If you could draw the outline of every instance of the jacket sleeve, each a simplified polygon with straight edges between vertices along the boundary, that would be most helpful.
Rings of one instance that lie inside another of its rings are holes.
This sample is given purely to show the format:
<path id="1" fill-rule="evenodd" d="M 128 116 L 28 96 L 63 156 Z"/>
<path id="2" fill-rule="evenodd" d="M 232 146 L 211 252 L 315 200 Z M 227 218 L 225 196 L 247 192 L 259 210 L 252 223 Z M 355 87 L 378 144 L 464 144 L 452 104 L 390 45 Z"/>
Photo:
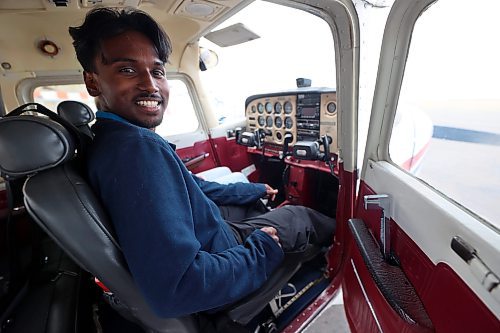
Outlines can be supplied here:
<path id="1" fill-rule="evenodd" d="M 241 205 L 253 203 L 259 199 L 266 195 L 266 189 L 264 184 L 254 183 L 244 183 L 220 184 L 216 182 L 207 181 L 200 178 L 195 175 L 192 175 L 193 178 L 204 193 L 204 194 L 218 205 Z"/>
<path id="2" fill-rule="evenodd" d="M 123 142 L 112 150 L 100 167 L 107 171 L 107 176 L 100 179 L 100 194 L 110 214 L 129 268 L 135 281 L 154 311 L 159 315 L 165 317 L 176 317 L 215 308 L 237 301 L 261 286 L 283 259 L 283 253 L 281 249 L 269 235 L 259 230 L 252 233 L 244 244 L 231 247 L 218 253 L 211 253 L 203 249 L 197 237 L 192 206 L 196 205 L 186 189 L 186 181 L 190 174 L 180 166 L 167 146 L 150 138 L 139 140 L 135 138 L 129 142 Z"/>

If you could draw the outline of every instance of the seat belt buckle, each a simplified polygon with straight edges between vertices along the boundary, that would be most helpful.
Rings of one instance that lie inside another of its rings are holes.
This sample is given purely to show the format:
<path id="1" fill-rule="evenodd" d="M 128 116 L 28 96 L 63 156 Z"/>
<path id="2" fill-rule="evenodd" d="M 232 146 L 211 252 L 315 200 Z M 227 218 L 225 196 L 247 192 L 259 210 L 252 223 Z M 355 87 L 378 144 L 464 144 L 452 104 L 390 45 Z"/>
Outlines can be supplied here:
<path id="1" fill-rule="evenodd" d="M 94 280 L 97 285 L 103 290 L 103 292 L 109 295 L 110 295 L 114 294 L 96 277 L 94 277 Z"/>

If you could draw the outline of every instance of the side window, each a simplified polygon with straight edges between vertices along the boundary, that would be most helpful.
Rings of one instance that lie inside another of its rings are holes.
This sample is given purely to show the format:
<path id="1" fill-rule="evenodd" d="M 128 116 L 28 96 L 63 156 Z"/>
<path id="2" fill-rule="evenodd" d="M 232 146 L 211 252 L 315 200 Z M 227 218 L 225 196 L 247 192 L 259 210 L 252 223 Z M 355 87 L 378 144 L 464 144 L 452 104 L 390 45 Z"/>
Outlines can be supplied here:
<path id="1" fill-rule="evenodd" d="M 162 123 L 156 128 L 156 132 L 163 137 L 193 132 L 197 130 L 199 126 L 199 122 L 195 110 L 188 88 L 184 81 L 177 79 L 169 79 L 170 95 L 167 109 L 166 109 Z"/>
<path id="2" fill-rule="evenodd" d="M 65 85 L 56 85 L 40 86 L 35 89 L 33 95 L 33 100 L 37 103 L 39 103 L 45 106 L 51 110 L 56 111 L 58 105 L 61 101 L 68 100 L 74 100 L 85 103 L 95 111 L 96 109 L 94 98 L 88 94 L 84 84 L 67 84 Z"/>
<path id="3" fill-rule="evenodd" d="M 415 174 L 419 178 L 479 216 L 495 229 L 500 230 L 500 211 L 497 206 L 500 201 L 500 93 L 500 48 L 496 42 L 500 24 L 497 14 L 500 10 L 500 3 L 496 0 L 477 0 L 473 7 L 467 0 L 440 0 L 418 18 L 414 29 L 389 150 L 392 161 Z"/>
<path id="4" fill-rule="evenodd" d="M 193 132 L 198 129 L 199 125 L 192 100 L 187 87 L 185 83 L 178 79 L 169 79 L 170 95 L 168 106 L 161 125 L 157 127 L 156 132 L 163 137 Z M 95 111 L 97 110 L 94 100 L 87 92 L 84 84 L 73 84 L 71 85 L 54 85 L 37 87 L 34 91 L 34 101 L 43 105 L 55 111 L 59 102 L 66 100 L 76 100 L 84 103 L 88 105 Z"/>

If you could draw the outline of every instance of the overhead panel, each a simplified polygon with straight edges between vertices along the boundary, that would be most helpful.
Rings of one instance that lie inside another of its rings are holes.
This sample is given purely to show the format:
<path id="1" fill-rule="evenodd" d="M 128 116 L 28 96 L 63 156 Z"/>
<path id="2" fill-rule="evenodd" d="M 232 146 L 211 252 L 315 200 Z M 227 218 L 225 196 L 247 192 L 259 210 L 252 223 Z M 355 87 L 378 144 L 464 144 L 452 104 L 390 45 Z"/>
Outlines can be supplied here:
<path id="1" fill-rule="evenodd" d="M 129 7 L 127 6 L 133 7 L 137 7 L 141 4 L 141 0 L 80 0 L 82 8 L 86 8 L 98 6 L 109 6 L 113 7 L 120 6 Z"/>
<path id="2" fill-rule="evenodd" d="M 185 0 L 180 3 L 176 8 L 174 12 L 177 16 L 178 15 L 198 20 L 208 21 L 212 21 L 220 14 L 225 11 L 228 7 L 221 4 L 203 0 Z"/>

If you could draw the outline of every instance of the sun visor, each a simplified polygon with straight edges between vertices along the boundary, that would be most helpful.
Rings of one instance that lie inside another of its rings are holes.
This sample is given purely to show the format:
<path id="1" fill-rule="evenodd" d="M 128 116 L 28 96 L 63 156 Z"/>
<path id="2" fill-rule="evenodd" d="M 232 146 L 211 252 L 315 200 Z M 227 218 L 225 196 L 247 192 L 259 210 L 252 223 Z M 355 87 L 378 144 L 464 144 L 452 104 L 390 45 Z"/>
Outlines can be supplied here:
<path id="1" fill-rule="evenodd" d="M 237 23 L 219 30 L 211 32 L 204 36 L 205 38 L 221 47 L 226 47 L 235 45 L 239 44 L 260 38 L 260 36 L 250 30 L 245 26 L 241 23 Z"/>

